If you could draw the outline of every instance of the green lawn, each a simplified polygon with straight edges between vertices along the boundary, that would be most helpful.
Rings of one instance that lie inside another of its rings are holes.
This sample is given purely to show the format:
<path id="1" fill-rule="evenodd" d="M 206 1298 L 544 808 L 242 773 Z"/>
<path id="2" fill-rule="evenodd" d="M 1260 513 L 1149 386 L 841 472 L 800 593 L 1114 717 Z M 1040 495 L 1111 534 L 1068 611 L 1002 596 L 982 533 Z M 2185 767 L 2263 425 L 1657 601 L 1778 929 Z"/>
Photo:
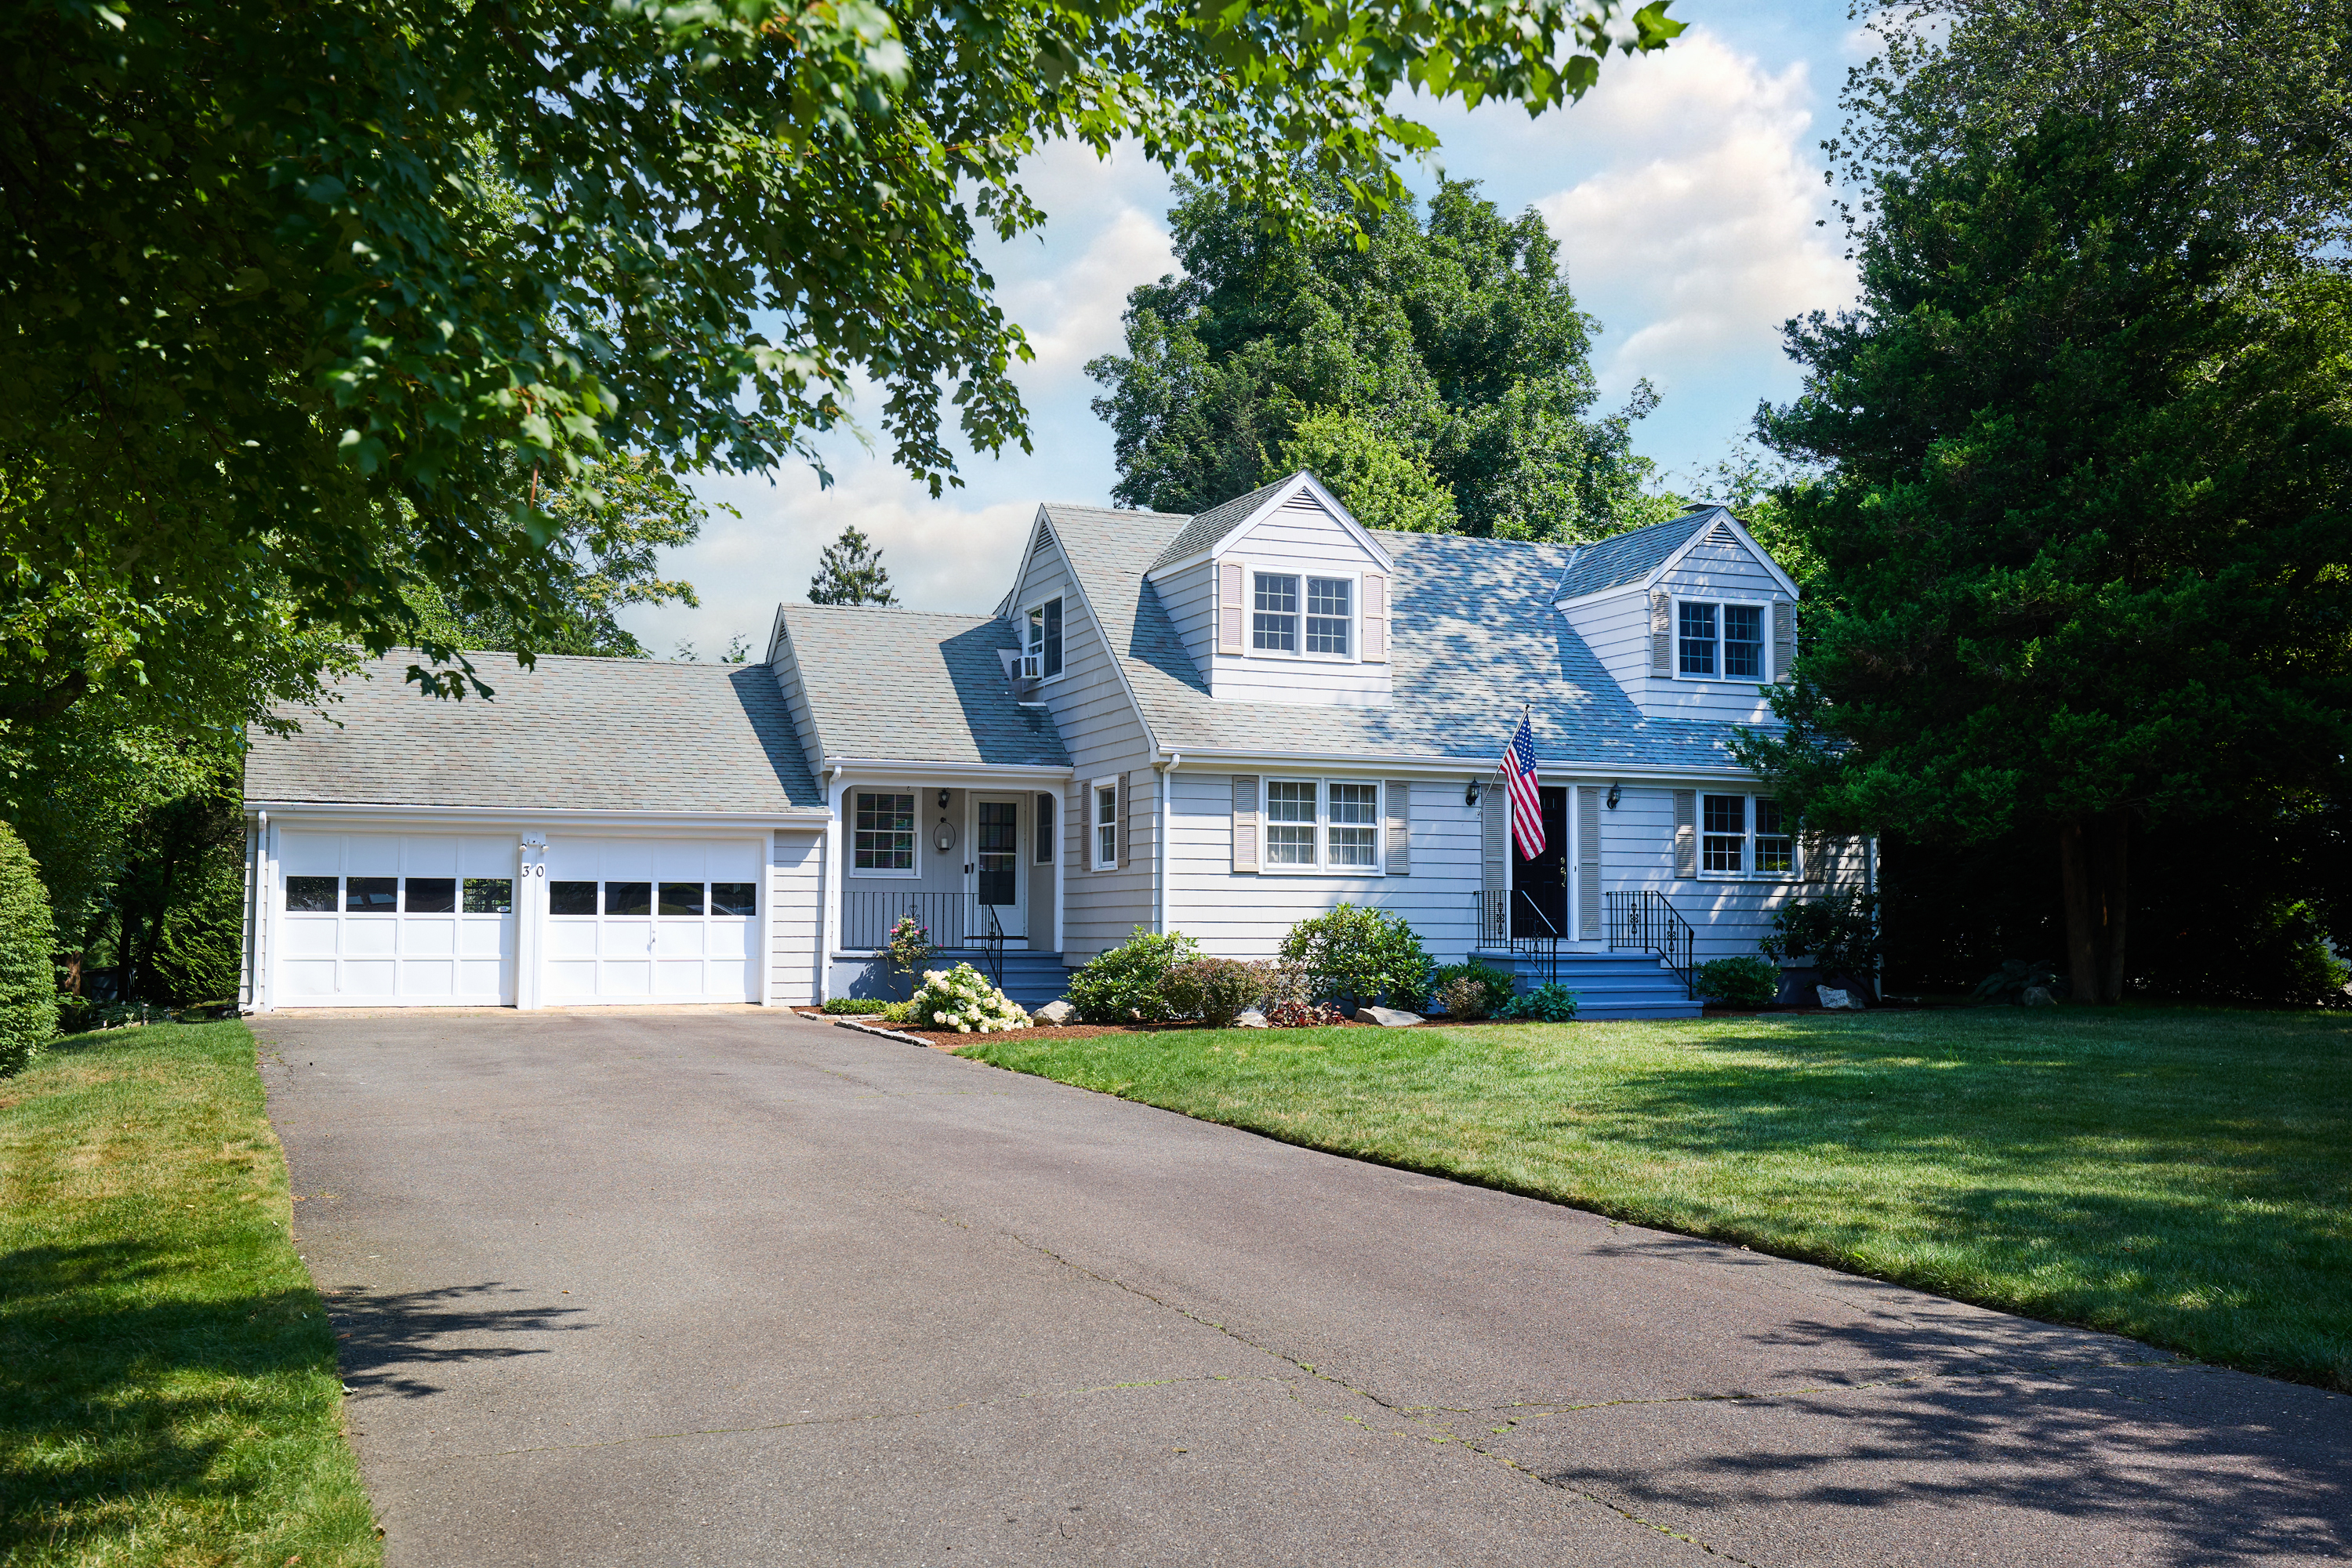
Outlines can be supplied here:
<path id="1" fill-rule="evenodd" d="M 2042 1318 L 2117 1331 L 2215 1363 L 2352 1390 L 2352 1016 L 2181 1010 L 2052 1011 L 1999 1009 L 1433 1030 L 1183 1031 L 1075 1039 L 991 1035 L 963 1048 L 981 1059 L 1321 1149 L 1542 1196 L 1647 1226 L 1728 1240 Z"/>
<path id="2" fill-rule="evenodd" d="M 252 1037 L 241 1023 L 122 1029 L 68 1039 L 16 1079 L 0 1079 L 0 1561 L 11 1564 L 302 1564 L 304 1568 L 381 1563 L 381 1549 L 352 1454 L 342 1436 L 333 1332 L 288 1234 L 290 1202 L 282 1152 L 266 1118 Z"/>

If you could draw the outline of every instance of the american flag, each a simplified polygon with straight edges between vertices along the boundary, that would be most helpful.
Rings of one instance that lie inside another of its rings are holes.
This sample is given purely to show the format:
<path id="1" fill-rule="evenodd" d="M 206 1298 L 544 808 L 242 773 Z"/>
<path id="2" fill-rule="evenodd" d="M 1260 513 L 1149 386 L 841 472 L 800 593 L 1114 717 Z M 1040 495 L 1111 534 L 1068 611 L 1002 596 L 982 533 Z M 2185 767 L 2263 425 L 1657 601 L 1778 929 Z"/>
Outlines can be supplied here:
<path id="1" fill-rule="evenodd" d="M 1515 839 L 1522 858 L 1532 860 L 1542 854 L 1547 846 L 1540 806 L 1538 767 L 1529 720 L 1525 714 L 1504 754 L 1502 765 L 1512 806 L 1512 826 Z"/>

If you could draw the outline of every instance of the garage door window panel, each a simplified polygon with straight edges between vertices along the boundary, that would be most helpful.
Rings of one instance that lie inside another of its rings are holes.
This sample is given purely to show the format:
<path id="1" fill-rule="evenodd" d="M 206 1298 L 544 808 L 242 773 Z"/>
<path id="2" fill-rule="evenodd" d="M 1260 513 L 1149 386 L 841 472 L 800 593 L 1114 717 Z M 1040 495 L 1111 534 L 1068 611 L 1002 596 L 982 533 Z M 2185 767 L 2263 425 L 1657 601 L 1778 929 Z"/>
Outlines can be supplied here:
<path id="1" fill-rule="evenodd" d="M 666 917 L 687 916 L 699 918 L 705 914 L 705 889 L 702 883 L 665 881 L 659 884 L 657 913 Z"/>
<path id="2" fill-rule="evenodd" d="M 505 915 L 512 912 L 512 880 L 509 879 L 467 878 L 464 883 L 464 912 L 470 915 Z"/>
<path id="3" fill-rule="evenodd" d="M 411 878 L 406 880 L 404 908 L 408 913 L 429 914 L 452 914 L 456 912 L 457 882 L 453 878 Z"/>
<path id="4" fill-rule="evenodd" d="M 341 900 L 340 878 L 331 876 L 289 876 L 287 879 L 286 909 L 289 912 L 332 914 L 339 910 Z"/>
<path id="5" fill-rule="evenodd" d="M 604 884 L 604 913 L 608 916 L 637 917 L 649 916 L 652 911 L 652 884 L 648 882 L 628 881 L 614 881 Z"/>
<path id="6" fill-rule="evenodd" d="M 396 911 L 399 878 L 394 877 L 351 877 L 346 879 L 345 912 L 390 915 Z"/>
<path id="7" fill-rule="evenodd" d="M 595 881 L 551 880 L 549 884 L 550 914 L 556 916 L 593 916 L 598 913 L 598 885 Z"/>
<path id="8" fill-rule="evenodd" d="M 757 884 L 749 882 L 716 882 L 711 885 L 711 915 L 719 917 L 757 917 Z"/>

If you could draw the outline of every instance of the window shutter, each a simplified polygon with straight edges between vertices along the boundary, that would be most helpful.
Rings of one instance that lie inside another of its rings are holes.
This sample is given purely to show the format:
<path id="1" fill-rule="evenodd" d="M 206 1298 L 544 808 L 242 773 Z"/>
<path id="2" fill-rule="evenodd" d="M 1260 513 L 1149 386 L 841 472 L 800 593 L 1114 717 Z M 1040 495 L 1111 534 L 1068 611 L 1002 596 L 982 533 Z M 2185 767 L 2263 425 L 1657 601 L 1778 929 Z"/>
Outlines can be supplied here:
<path id="1" fill-rule="evenodd" d="M 1696 790 L 1678 790 L 1674 793 L 1675 828 L 1674 833 L 1675 876 L 1681 879 L 1692 879 L 1697 875 L 1696 795 Z"/>
<path id="2" fill-rule="evenodd" d="M 1502 788 L 1499 779 L 1495 779 L 1481 792 L 1480 804 L 1482 815 L 1482 890 L 1491 895 L 1501 894 L 1509 887 L 1508 837 L 1509 803 L 1507 791 Z"/>
<path id="3" fill-rule="evenodd" d="M 1118 775 L 1118 847 L 1117 866 L 1123 870 L 1129 866 L 1132 850 L 1133 819 L 1135 805 L 1130 773 L 1123 773 Z"/>
<path id="4" fill-rule="evenodd" d="M 1580 936 L 1585 940 L 1597 940 L 1601 934 L 1600 847 L 1600 791 L 1590 787 L 1578 790 L 1577 858 Z"/>
<path id="5" fill-rule="evenodd" d="M 1234 775 L 1233 780 L 1232 835 L 1232 869 L 1236 872 L 1256 872 L 1260 868 L 1259 775 Z"/>
<path id="6" fill-rule="evenodd" d="M 1382 574 L 1368 574 L 1361 578 L 1361 658 L 1363 662 L 1386 662 L 1388 658 L 1388 637 L 1387 579 Z"/>
<path id="7" fill-rule="evenodd" d="M 1787 682 L 1791 679 L 1790 672 L 1795 652 L 1794 642 L 1794 606 L 1790 601 L 1775 600 L 1773 607 L 1773 667 L 1775 682 Z"/>
<path id="8" fill-rule="evenodd" d="M 1244 603 L 1244 566 L 1238 561 L 1222 561 L 1216 563 L 1217 596 L 1217 624 L 1216 652 L 1239 655 L 1245 652 Z"/>
<path id="9" fill-rule="evenodd" d="M 1050 864 L 1055 859 L 1055 838 L 1056 797 L 1054 794 L 1040 792 L 1034 796 L 1035 815 L 1035 828 L 1033 858 L 1039 864 Z"/>
<path id="10" fill-rule="evenodd" d="M 1385 869 L 1388 875 L 1409 875 L 1411 871 L 1411 781 L 1390 780 L 1382 786 L 1385 820 Z"/>
<path id="11" fill-rule="evenodd" d="M 1651 596 L 1651 668 L 1654 672 L 1670 674 L 1672 670 L 1671 600 L 1667 594 L 1659 591 Z"/>

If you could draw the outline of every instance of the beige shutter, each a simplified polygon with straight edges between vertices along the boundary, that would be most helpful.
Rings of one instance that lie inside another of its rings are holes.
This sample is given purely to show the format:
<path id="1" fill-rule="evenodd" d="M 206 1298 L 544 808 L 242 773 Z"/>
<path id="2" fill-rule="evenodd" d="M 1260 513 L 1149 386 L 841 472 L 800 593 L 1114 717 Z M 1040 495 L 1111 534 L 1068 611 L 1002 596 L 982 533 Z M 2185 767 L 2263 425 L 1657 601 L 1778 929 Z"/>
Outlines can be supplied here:
<path id="1" fill-rule="evenodd" d="M 1774 679 L 1779 682 L 1789 682 L 1795 653 L 1794 639 L 1794 606 L 1790 601 L 1775 600 L 1773 607 L 1773 661 Z"/>
<path id="2" fill-rule="evenodd" d="M 1244 565 L 1237 561 L 1220 561 L 1215 567 L 1217 588 L 1217 626 L 1216 652 L 1240 655 L 1245 651 L 1244 602 Z"/>
<path id="3" fill-rule="evenodd" d="M 1479 797 L 1482 815 L 1482 889 L 1490 894 L 1499 894 L 1509 887 L 1508 838 L 1509 803 L 1507 792 L 1497 780 L 1490 780 Z"/>
<path id="4" fill-rule="evenodd" d="M 1389 657 L 1388 645 L 1387 579 L 1382 574 L 1368 574 L 1361 578 L 1361 658 L 1363 662 L 1386 662 Z"/>
<path id="5" fill-rule="evenodd" d="M 1118 847 L 1117 866 L 1123 869 L 1129 866 L 1132 851 L 1133 816 L 1136 808 L 1130 773 L 1123 773 L 1118 775 Z"/>
<path id="6" fill-rule="evenodd" d="M 1671 598 L 1665 592 L 1653 594 L 1651 604 L 1651 668 L 1654 672 L 1672 674 Z"/>
<path id="7" fill-rule="evenodd" d="M 1385 869 L 1388 875 L 1409 875 L 1411 871 L 1411 781 L 1390 780 L 1382 786 L 1385 823 Z"/>
<path id="8" fill-rule="evenodd" d="M 1601 934 L 1600 847 L 1601 791 L 1591 788 L 1580 788 L 1578 792 L 1577 845 L 1579 919 L 1580 935 L 1583 940 L 1597 940 Z"/>
<path id="9" fill-rule="evenodd" d="M 1234 775 L 1233 780 L 1232 840 L 1232 869 L 1236 872 L 1255 872 L 1260 870 L 1260 851 L 1259 775 Z"/>
<path id="10" fill-rule="evenodd" d="M 1690 879 L 1697 875 L 1697 851 L 1696 792 L 1693 790 L 1674 791 L 1675 828 L 1674 833 L 1675 876 Z"/>

